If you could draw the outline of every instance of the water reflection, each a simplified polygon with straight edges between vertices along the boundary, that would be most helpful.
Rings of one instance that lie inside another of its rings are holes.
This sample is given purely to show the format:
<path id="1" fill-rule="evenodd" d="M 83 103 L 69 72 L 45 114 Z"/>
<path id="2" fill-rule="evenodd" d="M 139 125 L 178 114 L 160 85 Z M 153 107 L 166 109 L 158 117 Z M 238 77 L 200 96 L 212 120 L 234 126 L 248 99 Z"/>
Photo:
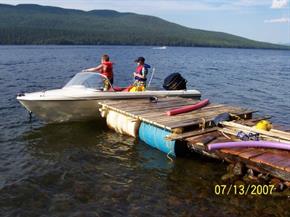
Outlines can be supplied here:
<path id="1" fill-rule="evenodd" d="M 118 135 L 102 126 L 94 123 L 72 123 L 74 124 L 48 125 L 23 134 L 23 138 L 30 156 L 30 169 L 22 179 L 16 182 L 8 184 L 0 190 L 0 206 L 11 211 L 7 212 L 7 216 L 39 216 L 45 212 L 49 216 L 141 216 L 154 214 L 154 216 L 222 216 L 226 215 L 237 216 L 254 213 L 252 209 L 259 210 L 254 212 L 257 217 L 263 209 L 269 215 L 274 212 L 267 207 L 276 204 L 272 201 L 265 201 L 265 197 L 258 198 L 229 196 L 215 196 L 214 191 L 214 185 L 220 182 L 220 177 L 225 173 L 225 163 L 204 159 L 200 159 L 198 155 L 193 158 L 176 159 L 172 162 L 163 154 L 130 137 Z M 287 205 L 287 201 L 277 199 L 280 205 Z M 281 215 L 287 214 L 287 210 L 278 208 Z"/>

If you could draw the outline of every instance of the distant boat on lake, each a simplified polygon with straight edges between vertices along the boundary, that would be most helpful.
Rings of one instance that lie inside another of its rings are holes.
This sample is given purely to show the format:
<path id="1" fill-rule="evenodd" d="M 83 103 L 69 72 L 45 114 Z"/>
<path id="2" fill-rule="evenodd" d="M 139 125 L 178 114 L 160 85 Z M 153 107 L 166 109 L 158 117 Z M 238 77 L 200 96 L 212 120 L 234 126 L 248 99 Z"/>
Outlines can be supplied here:
<path id="1" fill-rule="evenodd" d="M 161 47 L 153 47 L 153 49 L 158 50 L 163 50 L 167 49 L 167 46 L 163 46 Z"/>

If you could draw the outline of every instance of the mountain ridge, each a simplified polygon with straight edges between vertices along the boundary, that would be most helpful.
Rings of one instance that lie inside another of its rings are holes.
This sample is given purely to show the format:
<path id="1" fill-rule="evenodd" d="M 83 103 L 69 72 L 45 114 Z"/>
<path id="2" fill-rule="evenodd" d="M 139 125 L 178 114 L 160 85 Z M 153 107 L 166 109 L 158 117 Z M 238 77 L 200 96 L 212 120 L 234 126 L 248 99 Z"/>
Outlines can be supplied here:
<path id="1" fill-rule="evenodd" d="M 178 46 L 221 47 L 244 48 L 281 49 L 290 49 L 289 46 L 260 42 L 222 32 L 194 29 L 170 22 L 157 17 L 127 12 L 120 12 L 112 10 L 96 10 L 84 11 L 76 9 L 66 9 L 58 7 L 44 6 L 33 4 L 21 4 L 16 6 L 4 4 L 0 4 L 0 44 L 44 44 L 99 45 L 140 45 L 163 46 Z"/>

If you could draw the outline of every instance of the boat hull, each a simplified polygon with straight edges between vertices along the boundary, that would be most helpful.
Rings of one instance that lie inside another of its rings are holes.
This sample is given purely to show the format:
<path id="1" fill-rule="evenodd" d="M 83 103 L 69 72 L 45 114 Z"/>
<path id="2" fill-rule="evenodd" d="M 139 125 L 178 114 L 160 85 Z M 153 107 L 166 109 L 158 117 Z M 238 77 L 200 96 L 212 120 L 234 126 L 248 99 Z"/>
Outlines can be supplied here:
<path id="1" fill-rule="evenodd" d="M 96 119 L 100 118 L 99 106 L 98 104 L 99 100 L 47 100 L 43 101 L 39 100 L 40 101 L 19 100 L 22 105 L 30 112 L 34 114 L 39 118 L 49 123 L 59 122 L 80 121 L 84 121 Z"/>
<path id="2" fill-rule="evenodd" d="M 46 122 L 50 123 L 55 122 L 84 121 L 96 119 L 100 119 L 99 102 L 103 100 L 140 99 L 155 96 L 159 98 L 168 97 L 174 97 L 178 96 L 181 97 L 199 99 L 201 94 L 197 91 L 149 91 L 132 93 L 112 92 L 99 92 L 88 90 L 62 89 L 24 94 L 22 96 L 18 96 L 17 99 L 27 110 Z"/>

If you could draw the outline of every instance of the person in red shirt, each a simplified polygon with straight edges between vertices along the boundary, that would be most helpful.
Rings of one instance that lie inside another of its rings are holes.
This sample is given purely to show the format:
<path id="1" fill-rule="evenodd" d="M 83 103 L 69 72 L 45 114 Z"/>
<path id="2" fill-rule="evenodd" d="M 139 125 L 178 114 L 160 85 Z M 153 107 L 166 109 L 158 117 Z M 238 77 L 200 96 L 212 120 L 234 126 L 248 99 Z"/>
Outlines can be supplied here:
<path id="1" fill-rule="evenodd" d="M 87 69 L 84 71 L 93 72 L 97 72 L 101 74 L 106 77 L 103 81 L 104 81 L 103 91 L 108 91 L 113 84 L 113 64 L 114 63 L 110 62 L 110 57 L 106 54 L 102 56 L 101 60 L 101 64 L 96 67 Z"/>

